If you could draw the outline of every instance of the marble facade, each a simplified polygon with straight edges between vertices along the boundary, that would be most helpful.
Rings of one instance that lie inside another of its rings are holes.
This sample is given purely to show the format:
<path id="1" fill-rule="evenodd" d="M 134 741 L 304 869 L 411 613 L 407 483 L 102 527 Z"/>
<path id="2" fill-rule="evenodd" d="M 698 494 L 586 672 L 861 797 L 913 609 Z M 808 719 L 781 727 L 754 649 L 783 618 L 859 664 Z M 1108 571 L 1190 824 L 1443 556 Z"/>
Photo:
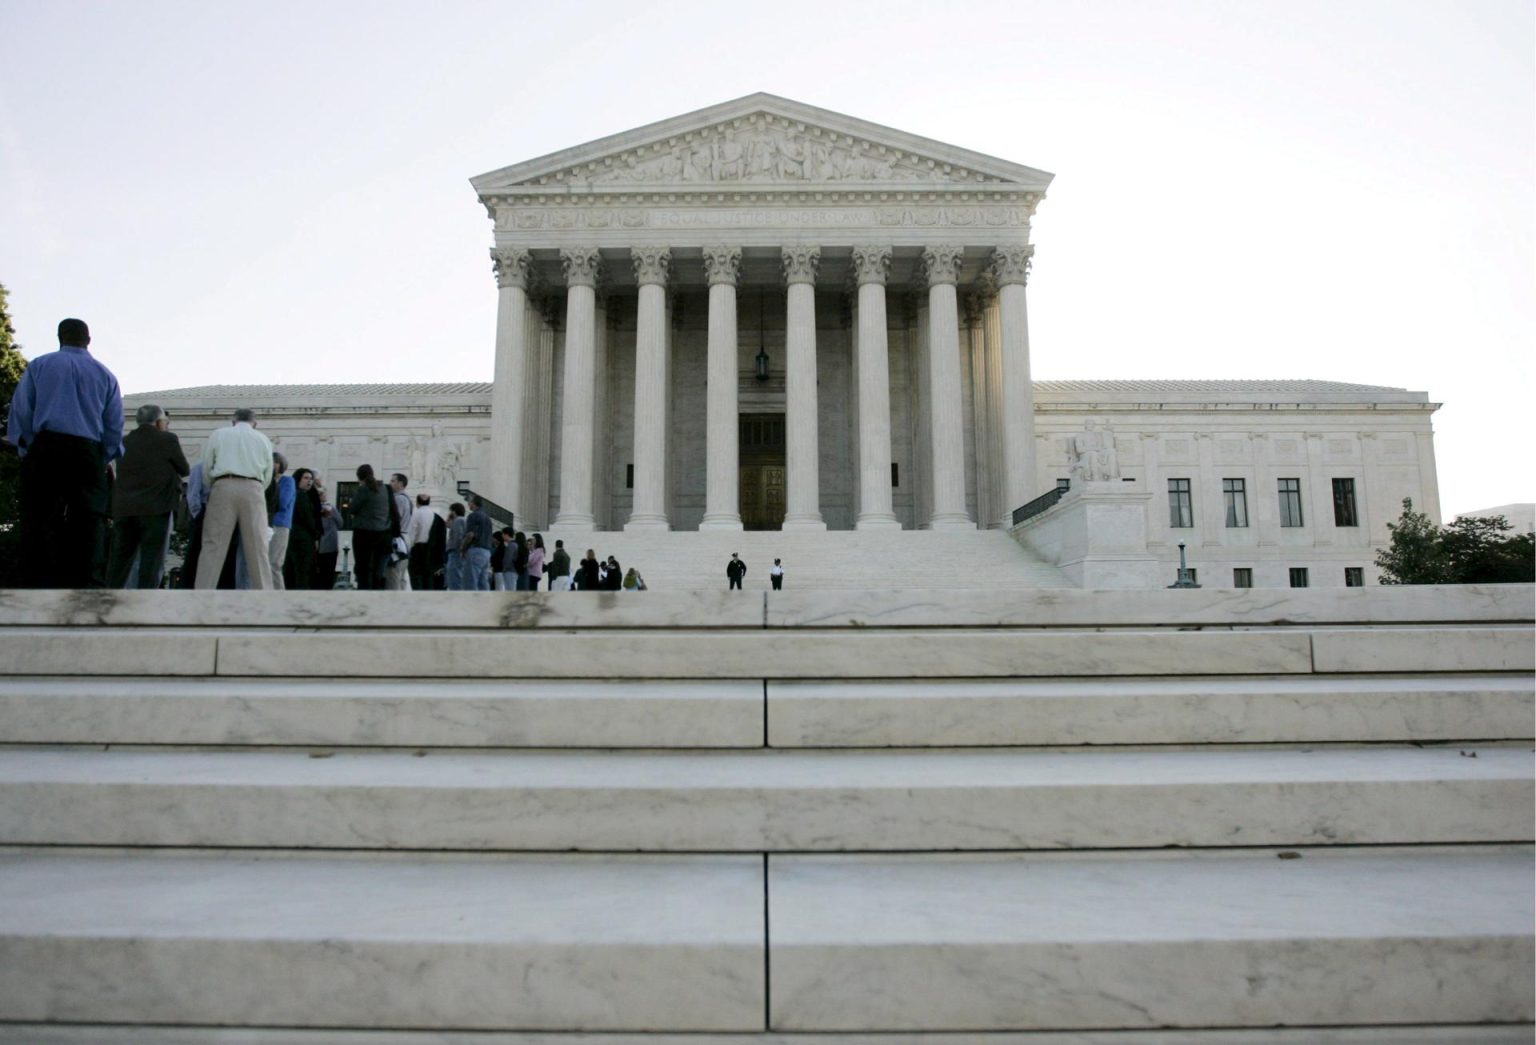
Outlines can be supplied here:
<path id="1" fill-rule="evenodd" d="M 1373 557 L 1404 497 L 1439 518 L 1428 396 L 1400 389 L 1321 382 L 1032 382 L 1025 291 L 1034 252 L 1029 222 L 1053 175 L 770 95 L 752 95 L 471 179 L 493 223 L 492 265 L 498 289 L 494 382 L 397 386 L 215 386 L 130 395 L 127 410 L 149 400 L 166 407 L 191 451 L 233 406 L 252 406 L 289 460 L 341 482 L 361 463 L 411 476 L 411 489 L 447 502 L 464 481 L 542 531 L 1006 529 L 1016 509 L 1069 477 L 1074 436 L 1102 421 L 1127 489 L 1145 493 L 1149 555 L 1171 562 L 1182 539 L 1207 584 L 1226 586 L 1245 568 L 1256 586 L 1285 586 L 1294 567 L 1310 570 L 1318 586 L 1341 586 L 1346 568 L 1374 583 Z M 1354 524 L 1333 525 L 1334 479 L 1353 481 Z M 1281 525 L 1276 489 L 1299 483 L 1301 525 Z M 1224 504 L 1232 480 L 1242 481 L 1248 525 L 1229 526 Z M 1189 525 L 1170 525 L 1170 481 L 1189 489 Z"/>

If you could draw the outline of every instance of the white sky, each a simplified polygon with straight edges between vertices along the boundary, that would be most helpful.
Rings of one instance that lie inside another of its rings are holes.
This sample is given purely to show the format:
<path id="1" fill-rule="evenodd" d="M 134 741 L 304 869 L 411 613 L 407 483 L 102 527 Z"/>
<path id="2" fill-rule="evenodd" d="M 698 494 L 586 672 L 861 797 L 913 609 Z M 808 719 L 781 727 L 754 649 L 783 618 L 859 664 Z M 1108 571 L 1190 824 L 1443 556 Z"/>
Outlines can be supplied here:
<path id="1" fill-rule="evenodd" d="M 689 3 L 103 2 L 0 0 L 0 274 L 26 354 L 52 350 L 57 319 L 74 314 L 91 323 L 95 350 L 130 392 L 211 383 L 490 380 L 496 292 L 487 257 L 492 232 L 468 177 L 760 89 L 1056 173 L 1035 221 L 1036 263 L 1030 286 L 1032 358 L 1036 378 L 1313 378 L 1411 387 L 1447 404 L 1435 417 L 1444 514 L 1536 498 L 1529 417 L 1536 306 L 1536 22 L 1531 0 L 1213 0 L 812 3 Z"/>

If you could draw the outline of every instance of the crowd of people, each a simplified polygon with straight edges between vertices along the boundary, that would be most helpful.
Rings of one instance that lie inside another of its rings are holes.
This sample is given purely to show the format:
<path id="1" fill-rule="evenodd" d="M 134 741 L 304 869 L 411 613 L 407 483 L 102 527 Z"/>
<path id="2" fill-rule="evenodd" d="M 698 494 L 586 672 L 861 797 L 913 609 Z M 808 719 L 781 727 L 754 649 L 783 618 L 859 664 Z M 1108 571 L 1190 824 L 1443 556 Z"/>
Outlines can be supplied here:
<path id="1" fill-rule="evenodd" d="M 243 407 L 211 434 L 197 464 L 191 467 L 164 409 L 154 404 L 137 408 L 134 429 L 124 436 L 122 398 L 115 376 L 89 353 L 90 329 L 78 318 L 59 323 L 59 350 L 31 361 L 13 397 L 4 443 L 21 456 L 21 532 L 23 585 L 34 587 L 321 589 L 352 586 L 364 590 L 541 591 L 643 591 L 647 586 L 640 572 L 590 548 L 576 564 L 559 539 L 548 549 L 543 535 L 496 526 L 478 495 L 450 505 L 446 519 L 433 510 L 430 494 L 408 495 L 409 477 L 400 472 L 381 482 L 370 464 L 360 465 L 349 500 L 338 506 L 314 470 L 290 464 L 259 429 L 254 411 Z M 165 570 L 174 534 L 185 536 L 186 555 L 180 570 Z M 729 589 L 741 589 L 747 566 L 734 552 L 726 570 Z M 783 564 L 776 558 L 769 577 L 775 590 L 783 587 Z M 343 530 L 351 531 L 350 562 L 344 557 Z"/>

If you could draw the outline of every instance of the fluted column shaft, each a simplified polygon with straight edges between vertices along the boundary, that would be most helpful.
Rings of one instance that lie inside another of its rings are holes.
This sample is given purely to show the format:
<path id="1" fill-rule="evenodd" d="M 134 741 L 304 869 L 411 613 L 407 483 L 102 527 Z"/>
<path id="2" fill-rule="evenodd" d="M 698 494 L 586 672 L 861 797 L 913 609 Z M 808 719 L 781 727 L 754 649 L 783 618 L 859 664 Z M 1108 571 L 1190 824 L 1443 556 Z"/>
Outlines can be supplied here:
<path id="1" fill-rule="evenodd" d="M 492 393 L 490 459 L 482 485 L 488 497 L 520 516 L 524 509 L 522 501 L 522 465 L 525 424 L 523 386 L 528 356 L 527 324 L 528 304 L 527 288 L 531 275 L 531 255 L 525 250 L 493 247 L 491 254 L 499 287 L 494 374 Z M 425 485 L 429 477 L 413 475 L 412 480 Z"/>
<path id="2" fill-rule="evenodd" d="M 857 287 L 857 326 L 858 434 L 860 481 L 860 509 L 855 523 L 856 529 L 900 529 L 900 524 L 893 511 L 890 474 L 891 450 L 888 333 L 885 285 L 891 254 L 890 247 L 856 247 L 852 255 Z"/>
<path id="3" fill-rule="evenodd" d="M 706 410 L 706 506 L 700 530 L 741 530 L 742 524 L 739 512 L 739 420 L 737 357 L 738 344 L 736 287 L 741 259 L 741 249 L 721 246 L 704 249 L 704 262 L 709 283 Z"/>
<path id="4" fill-rule="evenodd" d="M 1034 409 L 1033 390 L 1030 369 L 1026 295 L 1026 285 L 1034 247 L 1024 246 L 998 249 L 994 254 L 993 269 L 998 288 L 998 302 L 1001 315 L 1002 363 L 1004 394 L 1004 503 L 1002 509 L 1010 526 L 1012 512 L 1041 493 L 1036 475 Z"/>
<path id="5" fill-rule="evenodd" d="M 966 509 L 962 388 L 959 349 L 959 320 L 956 288 L 962 248 L 943 246 L 924 250 L 923 261 L 929 284 L 928 307 L 929 337 L 928 370 L 930 390 L 930 419 L 932 502 L 929 524 L 932 529 L 971 529 L 975 527 Z"/>
<path id="6" fill-rule="evenodd" d="M 590 531 L 596 527 L 593 513 L 595 390 L 595 289 L 601 262 L 597 249 L 562 250 L 562 259 L 568 284 L 563 379 L 561 488 L 560 509 L 553 526 L 568 533 Z"/>
<path id="7" fill-rule="evenodd" d="M 631 252 L 639 288 L 637 310 L 634 423 L 634 485 L 632 511 L 625 530 L 669 530 L 665 492 L 667 419 L 668 412 L 666 282 L 670 266 L 670 252 L 663 248 L 637 248 Z"/>
<path id="8" fill-rule="evenodd" d="M 822 530 L 826 528 L 819 510 L 819 418 L 817 385 L 816 332 L 814 283 L 820 255 L 818 247 L 784 248 L 783 261 L 787 285 L 786 342 L 786 514 L 783 530 Z"/>

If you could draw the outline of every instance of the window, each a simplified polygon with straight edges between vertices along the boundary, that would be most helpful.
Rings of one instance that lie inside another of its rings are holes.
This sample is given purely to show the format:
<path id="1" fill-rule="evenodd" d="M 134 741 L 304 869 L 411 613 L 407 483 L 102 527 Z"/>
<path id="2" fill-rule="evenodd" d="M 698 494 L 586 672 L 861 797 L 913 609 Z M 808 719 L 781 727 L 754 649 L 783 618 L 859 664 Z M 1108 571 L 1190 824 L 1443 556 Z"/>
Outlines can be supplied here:
<path id="1" fill-rule="evenodd" d="M 1308 568 L 1289 568 L 1290 587 L 1295 588 L 1304 588 L 1309 586 L 1309 573 Z"/>
<path id="2" fill-rule="evenodd" d="M 899 462 L 891 462 L 891 484 L 892 488 L 899 488 Z"/>
<path id="3" fill-rule="evenodd" d="M 1234 568 L 1233 573 L 1233 587 L 1238 588 L 1249 588 L 1253 587 L 1252 568 Z"/>
<path id="4" fill-rule="evenodd" d="M 1300 478 L 1282 478 L 1278 480 L 1280 523 L 1281 527 L 1302 527 L 1303 522 Z"/>
<path id="5" fill-rule="evenodd" d="M 1345 577 L 1345 583 L 1346 587 L 1364 587 L 1363 568 L 1359 567 L 1348 567 L 1344 569 Z"/>
<path id="6" fill-rule="evenodd" d="M 1170 520 L 1169 524 L 1171 528 L 1189 528 L 1193 526 L 1191 491 L 1191 481 L 1187 479 L 1168 479 Z"/>
<path id="7" fill-rule="evenodd" d="M 1223 491 L 1225 503 L 1225 526 L 1231 528 L 1245 528 L 1249 525 L 1246 504 L 1246 488 L 1244 479 L 1223 479 Z"/>
<path id="8" fill-rule="evenodd" d="M 625 485 L 626 489 L 634 489 L 634 465 L 630 463 L 626 465 L 626 472 Z"/>
<path id="9" fill-rule="evenodd" d="M 1064 491 L 1070 489 L 1070 478 L 1058 478 L 1056 481 L 1056 489 Z"/>
<path id="10" fill-rule="evenodd" d="M 1359 525 L 1356 511 L 1355 484 L 1353 478 L 1334 478 L 1332 482 L 1335 522 L 1336 527 L 1354 527 Z"/>

